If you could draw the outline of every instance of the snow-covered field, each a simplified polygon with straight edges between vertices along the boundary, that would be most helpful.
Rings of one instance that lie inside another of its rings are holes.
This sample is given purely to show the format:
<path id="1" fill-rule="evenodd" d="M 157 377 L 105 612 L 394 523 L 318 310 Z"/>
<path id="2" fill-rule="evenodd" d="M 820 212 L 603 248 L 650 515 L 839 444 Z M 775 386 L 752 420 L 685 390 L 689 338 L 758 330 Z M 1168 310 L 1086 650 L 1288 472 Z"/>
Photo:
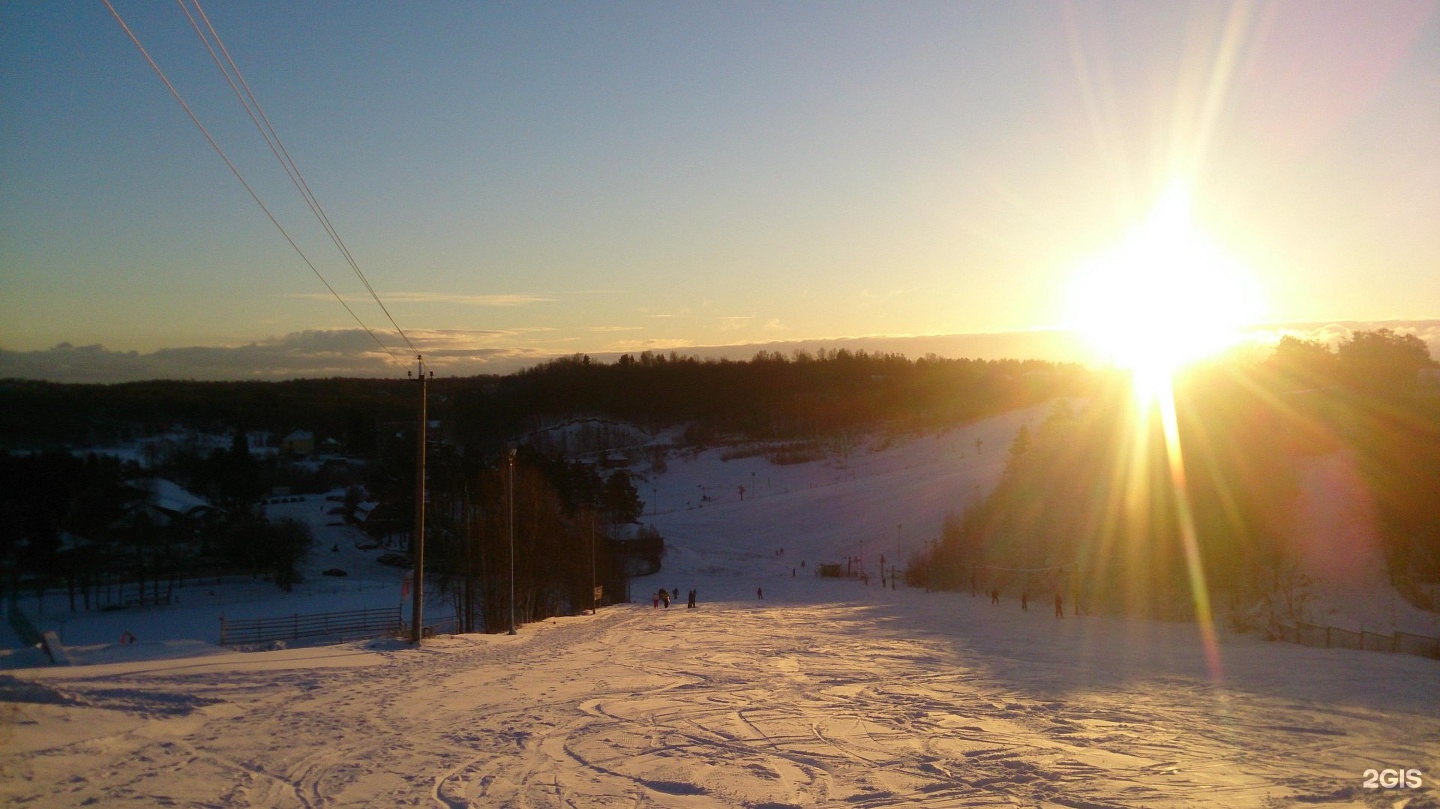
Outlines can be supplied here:
<path id="1" fill-rule="evenodd" d="M 891 444 L 860 444 L 843 460 L 779 467 L 754 457 L 722 463 L 718 449 L 671 463 L 668 472 L 640 486 L 669 547 L 662 573 L 632 583 L 637 603 L 522 627 L 518 635 L 440 637 L 415 650 L 391 640 L 246 654 L 214 650 L 212 641 L 217 610 L 262 609 L 188 586 L 178 608 L 67 619 L 65 638 L 91 666 L 15 669 L 0 680 L 0 804 L 21 806 L 434 806 L 438 807 L 1127 806 L 1440 805 L 1440 662 L 1416 657 L 1301 647 L 1222 633 L 1218 676 L 1208 666 L 1193 626 L 1021 610 L 1008 594 L 999 607 L 967 594 L 881 589 L 879 559 L 901 559 L 935 536 L 944 514 L 984 492 L 1003 467 L 1004 447 L 1020 423 L 1044 418 L 1041 409 Z M 272 615 L 347 598 L 395 604 L 400 574 L 322 532 L 319 564 L 349 568 L 346 580 L 308 581 Z M 815 578 L 815 565 L 862 555 L 871 583 Z M 1420 770 L 1420 788 L 1364 789 L 1368 769 Z M 699 608 L 654 609 L 642 595 L 660 587 L 698 590 Z M 142 643 L 120 648 L 113 639 L 123 618 Z M 315 499 L 292 506 L 331 532 Z"/>

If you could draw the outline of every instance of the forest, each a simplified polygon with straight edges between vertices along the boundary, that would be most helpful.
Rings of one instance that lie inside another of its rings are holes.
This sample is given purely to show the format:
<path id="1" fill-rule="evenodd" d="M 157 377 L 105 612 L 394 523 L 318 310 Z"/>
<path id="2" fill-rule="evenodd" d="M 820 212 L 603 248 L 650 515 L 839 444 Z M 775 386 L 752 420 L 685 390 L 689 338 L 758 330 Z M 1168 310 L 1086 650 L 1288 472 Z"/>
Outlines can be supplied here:
<path id="1" fill-rule="evenodd" d="M 813 354 L 762 353 L 743 363 L 646 353 L 603 364 L 583 355 L 561 358 L 509 376 L 428 379 L 426 571 L 453 598 L 464 629 L 501 631 L 509 626 L 497 600 L 508 581 L 509 502 L 515 504 L 517 618 L 522 623 L 589 607 L 592 582 L 623 598 L 626 575 L 659 566 L 664 539 L 639 521 L 644 509 L 633 475 L 663 469 L 667 446 L 652 436 L 674 427 L 691 448 L 737 439 L 790 440 L 800 458 L 806 441 L 848 432 L 931 430 L 1082 391 L 1091 375 L 1079 367 L 1032 361 L 918 359 L 840 350 Z M 152 382 L 109 385 L 67 385 L 21 380 L 0 380 L 0 521 L 8 527 L 0 544 L 9 588 L 65 587 L 73 609 L 112 604 L 117 589 L 132 601 L 165 600 L 175 579 L 210 575 L 264 575 L 283 588 L 291 585 L 309 540 L 296 526 L 266 523 L 259 504 L 278 486 L 297 493 L 346 488 L 347 513 L 363 495 L 383 504 L 371 527 L 399 537 L 408 555 L 414 507 L 419 385 L 414 379 L 330 379 L 281 382 Z M 302 467 L 276 452 L 252 452 L 252 435 L 277 437 L 303 427 L 345 462 Z M 187 433 L 231 435 L 228 446 L 207 448 L 185 439 L 142 467 L 92 451 L 154 436 Z M 173 480 L 215 506 L 201 515 L 162 514 L 147 506 L 147 479 Z M 622 438 L 650 442 L 633 473 L 629 460 L 612 469 L 599 456 Z M 578 433 L 564 426 L 579 421 L 618 425 Z"/>
<path id="2" fill-rule="evenodd" d="M 1059 589 L 1078 607 L 1173 618 L 1193 618 L 1207 599 L 1196 597 L 1195 569 L 1202 570 L 1207 597 L 1220 599 L 1219 609 L 1249 604 L 1292 585 L 1296 562 L 1285 533 L 1293 526 L 1297 460 L 1344 451 L 1373 495 L 1391 581 L 1417 604 L 1423 597 L 1412 582 L 1440 580 L 1440 389 L 1420 372 L 1436 367 L 1423 341 L 1382 329 L 1356 332 L 1335 348 L 1286 336 L 1263 362 L 1222 359 L 1191 369 L 1173 380 L 1175 433 L 1169 437 L 1153 401 L 1139 408 L 1125 377 L 1103 378 L 1083 400 L 1061 400 L 1038 430 L 1022 429 L 1012 446 L 1003 479 L 986 501 L 948 520 L 941 543 L 908 571 L 913 584 L 963 590 L 980 569 L 1038 572 L 1013 574 L 1012 578 L 1042 577 L 1044 590 Z"/>
<path id="3" fill-rule="evenodd" d="M 652 428 L 691 423 L 698 438 L 737 434 L 767 438 L 813 436 L 880 423 L 917 426 L 953 423 L 1044 398 L 1074 386 L 1086 373 L 1081 367 L 1030 360 L 911 359 L 898 355 L 838 350 L 788 355 L 763 351 L 747 362 L 644 352 L 604 364 L 584 355 L 559 358 L 511 375 L 438 378 L 430 380 L 431 416 L 453 426 L 455 443 L 493 446 L 547 422 L 579 415 L 600 415 Z M 0 380 L 0 446 L 18 449 L 93 445 L 153 434 L 177 426 L 226 434 L 238 429 L 282 435 L 300 427 L 339 442 L 351 453 L 378 452 L 377 436 L 388 425 L 409 422 L 416 408 L 417 387 L 402 368 L 394 379 L 301 379 L 282 382 L 153 381 L 107 385 L 55 383 L 14 379 Z"/>

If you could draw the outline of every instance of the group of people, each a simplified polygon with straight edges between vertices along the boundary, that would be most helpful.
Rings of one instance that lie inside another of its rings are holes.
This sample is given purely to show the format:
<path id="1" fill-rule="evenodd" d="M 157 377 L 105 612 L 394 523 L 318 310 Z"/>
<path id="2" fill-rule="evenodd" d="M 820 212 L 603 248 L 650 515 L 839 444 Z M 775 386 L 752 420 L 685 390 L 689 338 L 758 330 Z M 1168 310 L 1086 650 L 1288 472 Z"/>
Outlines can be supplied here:
<path id="1" fill-rule="evenodd" d="M 678 601 L 678 587 L 668 591 L 662 587 L 656 594 L 652 596 L 652 608 L 658 608 L 662 606 L 668 609 L 672 600 Z M 696 608 L 698 591 L 692 588 L 688 593 L 687 608 Z"/>
<path id="2" fill-rule="evenodd" d="M 1064 618 L 1063 600 L 1061 593 L 1057 591 L 1054 596 L 1054 613 L 1056 618 Z M 1028 611 L 1028 602 L 1029 604 L 1028 592 L 1022 591 L 1020 599 L 1021 607 L 1022 611 Z M 997 588 L 991 591 L 991 603 L 998 606 L 1000 602 L 1000 590 Z"/>

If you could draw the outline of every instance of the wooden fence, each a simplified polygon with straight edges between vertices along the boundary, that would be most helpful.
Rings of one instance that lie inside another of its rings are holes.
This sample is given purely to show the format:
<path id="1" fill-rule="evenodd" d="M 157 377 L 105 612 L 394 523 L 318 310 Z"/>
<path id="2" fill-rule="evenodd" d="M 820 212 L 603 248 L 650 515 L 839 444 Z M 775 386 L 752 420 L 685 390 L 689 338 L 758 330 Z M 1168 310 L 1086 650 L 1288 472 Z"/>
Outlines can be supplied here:
<path id="1" fill-rule="evenodd" d="M 220 617 L 220 645 L 244 645 L 305 638 L 331 638 L 337 642 L 401 633 L 401 606 L 383 608 L 365 608 L 349 611 L 253 619 L 232 620 Z"/>
<path id="2" fill-rule="evenodd" d="M 1369 651 L 1378 651 L 1410 654 L 1440 659 L 1440 638 L 1398 631 L 1391 636 L 1362 630 L 1358 632 L 1334 627 L 1297 622 L 1294 626 L 1278 624 L 1276 630 L 1280 639 L 1308 646 L 1330 648 L 1346 648 Z"/>

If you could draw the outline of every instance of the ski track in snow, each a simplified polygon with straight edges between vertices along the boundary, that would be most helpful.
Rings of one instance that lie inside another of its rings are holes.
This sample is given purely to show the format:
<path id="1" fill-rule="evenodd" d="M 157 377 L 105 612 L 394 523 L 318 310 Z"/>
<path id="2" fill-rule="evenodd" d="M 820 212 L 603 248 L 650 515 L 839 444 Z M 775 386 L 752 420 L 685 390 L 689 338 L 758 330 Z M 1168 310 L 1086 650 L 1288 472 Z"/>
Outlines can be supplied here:
<path id="1" fill-rule="evenodd" d="M 1433 661 L 1386 656 L 1397 682 L 1429 673 L 1430 683 L 1408 683 L 1409 700 L 1342 700 L 1322 691 L 1308 697 L 1253 670 L 1332 663 L 1363 676 L 1366 662 L 1359 653 L 1254 643 L 1240 649 L 1249 664 L 1229 680 L 1210 681 L 1193 661 L 1149 660 L 1149 645 L 1088 642 L 1076 626 L 1105 637 L 1127 630 L 1113 619 L 994 615 L 988 601 L 949 594 L 907 594 L 893 602 L 838 599 L 818 604 L 704 603 L 696 610 L 628 606 L 530 628 L 516 639 L 441 638 L 419 651 L 394 648 L 361 667 L 250 673 L 241 663 L 216 663 L 217 672 L 84 675 L 50 679 L 57 704 L 14 702 L 30 725 L 11 724 L 10 740 L 45 733 L 47 724 L 96 720 L 97 733 L 50 746 L 26 738 L 25 753 L 0 755 L 0 800 L 15 806 L 436 806 L 586 807 L 717 806 L 1240 806 L 1304 797 L 1331 805 L 1359 800 L 1362 770 L 1404 765 L 1438 772 L 1440 721 L 1424 704 L 1440 695 Z M 1031 661 L 1025 656 L 1018 646 L 1052 640 L 1057 647 Z M 952 625 L 924 628 L 939 604 Z M 966 636 L 958 624 L 1006 622 Z"/>
<path id="2" fill-rule="evenodd" d="M 1274 644 L 1222 633 L 1220 674 L 1211 673 L 1193 626 L 1071 615 L 1056 621 L 1041 602 L 1030 613 L 962 593 L 928 593 L 814 578 L 813 565 L 863 551 L 873 576 L 881 553 L 917 548 L 948 507 L 997 475 L 1005 442 L 1030 411 L 835 464 L 771 468 L 760 459 L 678 461 L 652 484 L 675 506 L 653 517 L 671 544 L 662 573 L 634 582 L 635 599 L 661 585 L 699 589 L 700 608 L 655 609 L 645 602 L 522 627 L 519 635 L 439 637 L 416 650 L 394 641 L 0 673 L 0 805 L 45 807 L 720 807 L 1043 806 L 1094 809 L 1149 806 L 1436 806 L 1440 764 L 1440 663 L 1420 658 Z M 1426 783 L 1420 790 L 1363 790 L 1363 771 L 1370 768 L 1420 768 Z M 694 491 L 716 492 L 702 507 L 682 505 Z M 754 488 L 741 504 L 736 482 Z"/>

